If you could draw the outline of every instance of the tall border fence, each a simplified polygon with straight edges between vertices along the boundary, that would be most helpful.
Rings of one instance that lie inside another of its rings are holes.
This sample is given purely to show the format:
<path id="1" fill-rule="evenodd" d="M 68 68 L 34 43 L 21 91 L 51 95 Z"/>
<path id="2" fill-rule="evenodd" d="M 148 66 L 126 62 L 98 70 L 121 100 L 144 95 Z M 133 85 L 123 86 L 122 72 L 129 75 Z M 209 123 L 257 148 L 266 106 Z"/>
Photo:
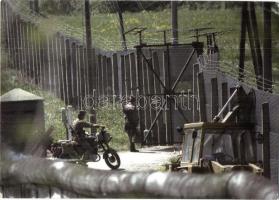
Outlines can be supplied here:
<path id="1" fill-rule="evenodd" d="M 65 105 L 71 105 L 77 109 L 89 109 L 102 101 L 116 102 L 121 103 L 126 97 L 132 95 L 139 95 L 143 96 L 147 99 L 145 107 L 139 111 L 140 119 L 140 134 L 137 138 L 138 142 L 142 142 L 144 137 L 144 130 L 149 130 L 152 124 L 151 121 L 156 121 L 152 128 L 152 132 L 148 139 L 148 144 L 172 144 L 176 142 L 181 142 L 181 138 L 175 130 L 177 120 L 182 126 L 186 119 L 179 117 L 180 113 L 170 111 L 174 106 L 169 104 L 165 105 L 162 114 L 155 120 L 160 108 L 153 108 L 150 102 L 154 96 L 161 98 L 165 102 L 169 98 L 165 95 L 166 89 L 162 87 L 161 82 L 166 86 L 163 87 L 171 87 L 175 79 L 174 73 L 181 69 L 193 48 L 192 44 L 187 44 L 176 47 L 171 47 L 143 48 L 142 54 L 139 54 L 137 49 L 122 51 L 110 52 L 95 48 L 88 50 L 83 42 L 75 38 L 67 36 L 60 32 L 49 34 L 43 32 L 36 23 L 25 18 L 18 13 L 13 7 L 11 2 L 5 1 L 1 1 L 2 25 L 2 37 L 10 62 L 10 67 L 20 72 L 25 79 L 39 86 L 44 90 L 48 91 L 65 102 Z M 183 112 L 190 121 L 194 120 L 192 114 L 198 116 L 198 105 L 194 105 L 197 100 L 197 91 L 190 96 L 190 90 L 197 88 L 192 68 L 196 58 L 192 58 L 190 66 L 187 73 L 192 77 L 182 77 L 183 81 L 189 82 L 186 88 L 188 99 L 184 101 L 193 105 Z M 156 73 L 160 80 L 158 80 L 153 72 Z"/>

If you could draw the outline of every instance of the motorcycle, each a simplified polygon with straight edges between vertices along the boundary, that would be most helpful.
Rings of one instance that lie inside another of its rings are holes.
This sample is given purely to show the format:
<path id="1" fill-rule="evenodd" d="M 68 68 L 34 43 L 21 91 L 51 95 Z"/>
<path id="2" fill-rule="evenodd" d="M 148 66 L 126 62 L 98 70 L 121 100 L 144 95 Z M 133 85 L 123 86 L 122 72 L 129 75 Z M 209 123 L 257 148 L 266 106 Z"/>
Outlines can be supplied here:
<path id="1" fill-rule="evenodd" d="M 120 158 L 118 154 L 114 149 L 109 146 L 109 142 L 112 140 L 112 136 L 106 131 L 105 127 L 102 127 L 100 131 L 95 135 L 92 134 L 87 136 L 86 139 L 87 144 L 85 145 L 80 144 L 73 140 L 60 140 L 50 145 L 50 151 L 55 158 L 67 159 L 71 161 L 71 160 L 77 163 L 82 164 L 89 162 L 97 162 L 101 160 L 101 156 L 100 156 L 99 152 L 103 152 L 103 158 L 108 167 L 112 169 L 118 169 L 121 163 Z M 72 131 L 73 133 L 73 129 L 71 127 Z"/>

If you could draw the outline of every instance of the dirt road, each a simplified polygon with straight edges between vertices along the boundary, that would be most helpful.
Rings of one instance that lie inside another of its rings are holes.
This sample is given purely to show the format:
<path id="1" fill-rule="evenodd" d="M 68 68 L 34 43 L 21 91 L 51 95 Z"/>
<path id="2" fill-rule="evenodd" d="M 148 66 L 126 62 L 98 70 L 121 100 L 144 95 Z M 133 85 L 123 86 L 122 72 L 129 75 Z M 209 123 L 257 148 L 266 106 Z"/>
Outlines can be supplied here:
<path id="1" fill-rule="evenodd" d="M 132 153 L 134 152 L 119 152 L 120 160 L 121 158 L 121 163 L 120 170 L 136 171 L 151 170 L 158 170 L 164 164 L 168 162 L 170 158 L 174 156 L 179 154 L 178 148 L 176 148 L 172 146 L 156 146 L 154 147 L 148 148 L 144 148 L 140 149 L 140 152 Z M 103 159 L 102 159 L 98 162 L 92 162 L 88 163 L 89 168 L 99 169 L 106 170 L 110 170 L 110 169 L 105 163 Z"/>

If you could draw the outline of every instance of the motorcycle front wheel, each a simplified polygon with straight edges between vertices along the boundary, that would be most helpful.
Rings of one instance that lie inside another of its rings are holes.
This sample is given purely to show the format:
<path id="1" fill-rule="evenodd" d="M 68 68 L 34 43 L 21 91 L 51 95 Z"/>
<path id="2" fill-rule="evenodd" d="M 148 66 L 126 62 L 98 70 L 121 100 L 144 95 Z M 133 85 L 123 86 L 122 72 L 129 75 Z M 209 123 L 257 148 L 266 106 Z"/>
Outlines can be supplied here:
<path id="1" fill-rule="evenodd" d="M 103 155 L 103 157 L 107 165 L 112 169 L 117 169 L 119 168 L 121 163 L 120 158 L 117 152 L 113 149 L 108 149 L 107 151 L 106 149 Z"/>

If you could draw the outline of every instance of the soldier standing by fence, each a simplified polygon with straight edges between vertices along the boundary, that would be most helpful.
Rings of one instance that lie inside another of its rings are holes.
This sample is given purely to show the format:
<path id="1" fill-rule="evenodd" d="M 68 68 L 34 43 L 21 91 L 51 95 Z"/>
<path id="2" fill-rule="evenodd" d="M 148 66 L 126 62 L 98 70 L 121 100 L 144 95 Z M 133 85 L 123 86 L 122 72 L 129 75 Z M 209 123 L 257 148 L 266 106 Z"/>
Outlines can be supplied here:
<path id="1" fill-rule="evenodd" d="M 125 115 L 125 131 L 128 135 L 129 137 L 130 147 L 130 151 L 133 152 L 138 152 L 135 147 L 135 138 L 137 134 L 137 128 L 139 121 L 138 112 L 136 106 L 136 99 L 134 96 L 130 96 L 127 103 L 123 106 L 123 112 Z"/>

